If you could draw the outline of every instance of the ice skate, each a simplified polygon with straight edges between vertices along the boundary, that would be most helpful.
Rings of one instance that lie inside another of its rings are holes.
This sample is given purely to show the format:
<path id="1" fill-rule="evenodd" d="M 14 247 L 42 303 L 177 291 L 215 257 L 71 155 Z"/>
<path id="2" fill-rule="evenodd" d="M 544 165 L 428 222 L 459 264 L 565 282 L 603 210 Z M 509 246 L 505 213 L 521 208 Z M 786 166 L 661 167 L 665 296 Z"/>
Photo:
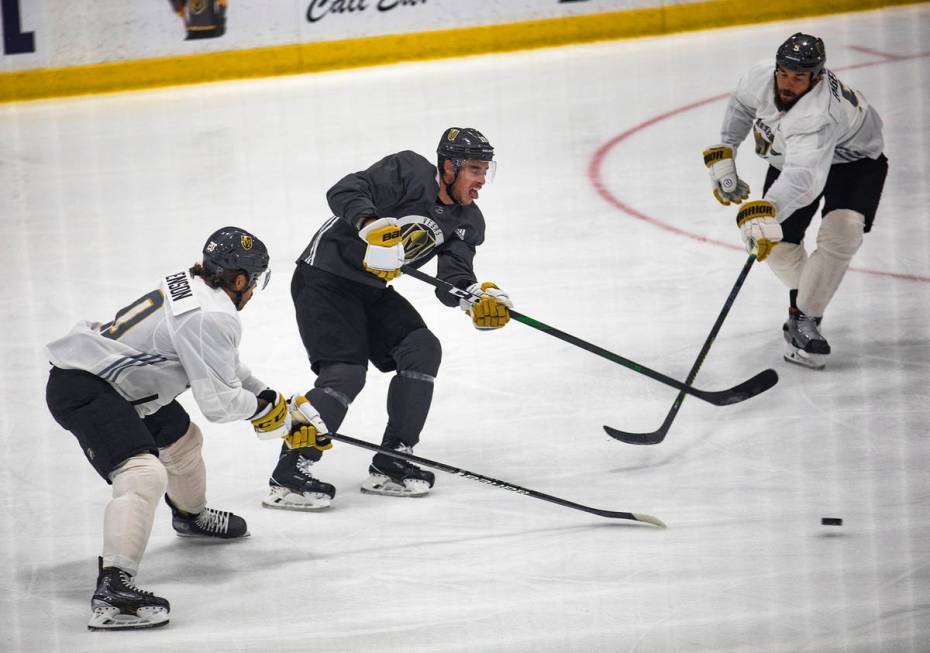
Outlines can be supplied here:
<path id="1" fill-rule="evenodd" d="M 92 598 L 92 607 L 93 613 L 88 625 L 89 630 L 107 630 L 151 628 L 168 624 L 170 607 L 168 600 L 138 588 L 132 583 L 131 575 L 116 567 L 103 567 L 102 558 L 98 558 L 98 577 L 96 590 Z"/>
<path id="2" fill-rule="evenodd" d="M 312 477 L 311 467 L 314 462 L 294 452 L 291 456 L 283 457 L 269 480 L 269 494 L 262 502 L 263 506 L 270 508 L 300 511 L 314 511 L 328 508 L 335 495 L 335 486 Z"/>
<path id="3" fill-rule="evenodd" d="M 369 469 L 370 477 L 362 484 L 361 489 L 362 493 L 402 497 L 419 497 L 427 495 L 434 484 L 435 475 L 431 472 L 422 469 L 406 461 L 383 454 L 377 453 L 374 457 Z M 405 453 L 412 453 L 412 448 L 398 444 L 392 448 Z"/>
<path id="4" fill-rule="evenodd" d="M 789 312 L 789 320 L 783 324 L 783 334 L 786 344 L 784 356 L 786 361 L 814 369 L 821 369 L 825 367 L 827 357 L 830 353 L 830 346 L 818 329 L 822 318 L 812 318 L 806 315 L 795 307 L 790 307 Z"/>
<path id="5" fill-rule="evenodd" d="M 240 538 L 250 536 L 244 519 L 230 512 L 222 511 L 207 507 L 195 516 L 179 510 L 166 494 L 165 499 L 172 511 L 172 525 L 178 536 L 187 537 L 230 539 Z"/>

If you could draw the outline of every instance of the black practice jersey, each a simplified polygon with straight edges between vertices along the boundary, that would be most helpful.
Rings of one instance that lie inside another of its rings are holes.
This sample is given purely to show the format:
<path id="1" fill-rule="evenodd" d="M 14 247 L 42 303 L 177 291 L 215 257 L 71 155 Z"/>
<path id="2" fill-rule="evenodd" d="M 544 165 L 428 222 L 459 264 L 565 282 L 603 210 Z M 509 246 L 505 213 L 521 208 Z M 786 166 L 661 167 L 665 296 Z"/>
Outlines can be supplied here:
<path id="1" fill-rule="evenodd" d="M 460 288 L 464 288 L 476 281 L 473 264 L 476 247 L 484 241 L 485 223 L 481 211 L 474 203 L 468 206 L 443 204 L 438 200 L 439 186 L 437 168 L 422 156 L 411 151 L 403 151 L 384 158 L 365 170 L 345 176 L 327 192 L 328 203 L 334 215 L 322 225 L 300 257 L 300 261 L 348 279 L 371 286 L 383 287 L 385 282 L 365 270 L 362 263 L 367 245 L 358 235 L 361 222 L 368 218 L 394 217 L 401 225 L 406 264 L 418 268 L 437 255 L 438 277 Z M 459 300 L 446 292 L 437 289 L 436 295 L 445 305 L 456 306 Z"/>

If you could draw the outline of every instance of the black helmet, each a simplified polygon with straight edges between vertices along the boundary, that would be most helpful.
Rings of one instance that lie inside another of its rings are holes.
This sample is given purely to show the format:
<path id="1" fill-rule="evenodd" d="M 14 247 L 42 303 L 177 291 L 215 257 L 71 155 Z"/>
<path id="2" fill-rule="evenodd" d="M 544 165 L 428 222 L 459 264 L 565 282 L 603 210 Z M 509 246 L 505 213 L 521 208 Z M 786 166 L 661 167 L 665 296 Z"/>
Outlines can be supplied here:
<path id="1" fill-rule="evenodd" d="M 456 168 L 460 167 L 462 161 L 471 160 L 492 161 L 494 156 L 494 149 L 487 139 L 477 129 L 469 128 L 450 127 L 444 131 L 437 148 L 438 166 L 442 170 L 443 162 L 447 159 L 452 160 Z"/>
<path id="2" fill-rule="evenodd" d="M 251 286 L 268 270 L 270 260 L 267 248 L 259 239 L 243 229 L 229 226 L 215 231 L 207 240 L 203 249 L 203 268 L 209 274 L 218 275 L 226 271 L 243 271 L 248 277 Z M 267 285 L 267 274 L 262 286 Z"/>
<path id="3" fill-rule="evenodd" d="M 811 79 L 816 78 L 822 70 L 826 61 L 825 47 L 823 41 L 817 37 L 798 32 L 787 39 L 778 49 L 776 56 L 776 65 L 781 68 L 795 71 L 811 73 Z"/>

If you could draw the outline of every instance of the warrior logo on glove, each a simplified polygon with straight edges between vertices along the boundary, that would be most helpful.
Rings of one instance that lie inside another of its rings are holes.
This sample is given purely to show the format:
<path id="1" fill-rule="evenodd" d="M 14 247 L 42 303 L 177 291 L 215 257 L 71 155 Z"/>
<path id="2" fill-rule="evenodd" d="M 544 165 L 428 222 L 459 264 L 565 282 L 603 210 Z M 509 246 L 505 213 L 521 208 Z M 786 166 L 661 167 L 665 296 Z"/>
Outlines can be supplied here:
<path id="1" fill-rule="evenodd" d="M 777 212 L 774 204 L 767 200 L 757 200 L 748 202 L 737 212 L 737 223 L 740 228 L 742 237 L 749 252 L 755 249 L 757 260 L 761 262 L 765 260 L 777 243 L 783 239 L 783 230 L 776 217 Z"/>

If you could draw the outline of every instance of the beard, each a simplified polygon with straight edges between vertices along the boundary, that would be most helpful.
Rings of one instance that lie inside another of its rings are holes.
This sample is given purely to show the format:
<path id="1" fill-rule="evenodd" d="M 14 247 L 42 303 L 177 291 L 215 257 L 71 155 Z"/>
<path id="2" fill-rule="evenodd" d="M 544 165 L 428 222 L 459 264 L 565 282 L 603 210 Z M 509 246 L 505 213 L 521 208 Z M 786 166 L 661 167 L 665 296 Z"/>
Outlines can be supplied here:
<path id="1" fill-rule="evenodd" d="M 779 111 L 786 112 L 791 108 L 803 97 L 813 89 L 813 84 L 810 85 L 806 91 L 796 95 L 792 93 L 790 97 L 786 99 L 783 98 L 779 89 L 776 81 L 773 79 L 774 104 Z"/>

